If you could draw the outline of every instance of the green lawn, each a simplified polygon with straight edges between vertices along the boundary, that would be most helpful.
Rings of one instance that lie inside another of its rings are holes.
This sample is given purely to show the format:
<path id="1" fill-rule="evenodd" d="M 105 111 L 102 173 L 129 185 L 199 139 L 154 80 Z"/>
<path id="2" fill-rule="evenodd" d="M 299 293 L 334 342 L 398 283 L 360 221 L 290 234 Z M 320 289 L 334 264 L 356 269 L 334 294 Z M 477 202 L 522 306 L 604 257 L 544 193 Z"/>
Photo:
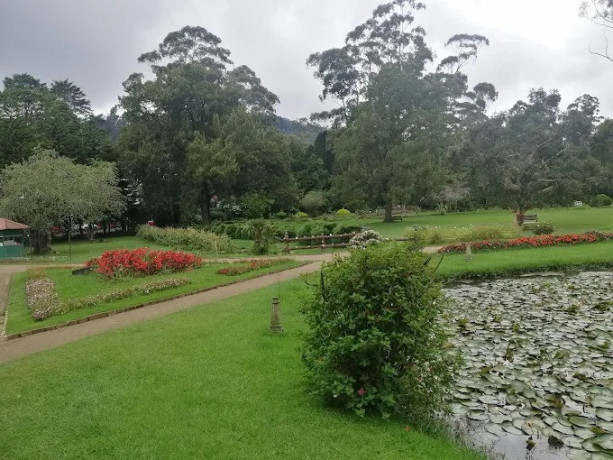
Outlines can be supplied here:
<path id="1" fill-rule="evenodd" d="M 413 428 L 406 432 L 405 423 L 389 422 L 343 414 L 323 407 L 317 398 L 309 394 L 298 349 L 304 325 L 298 312 L 299 300 L 305 288 L 304 280 L 295 280 L 255 292 L 90 338 L 0 365 L 0 453 L 2 458 L 21 459 L 80 458 L 224 458 L 240 459 L 269 458 L 353 459 L 357 458 L 414 459 L 464 459 L 483 458 L 445 439 L 426 436 Z M 272 336 L 267 332 L 272 296 L 280 297 L 285 335 Z"/>
<path id="2" fill-rule="evenodd" d="M 425 212 L 403 216 L 403 222 L 385 223 L 379 218 L 360 219 L 352 217 L 331 217 L 327 220 L 319 219 L 310 219 L 287 221 L 276 221 L 277 225 L 282 228 L 301 228 L 306 222 L 321 223 L 337 222 L 338 227 L 351 225 L 366 226 L 380 233 L 386 238 L 398 238 L 406 236 L 407 231 L 414 225 L 438 227 L 460 227 L 490 225 L 513 225 L 515 221 L 515 215 L 507 210 L 493 209 L 440 215 L 434 212 Z M 595 230 L 606 231 L 613 231 L 613 206 L 601 208 L 558 208 L 536 209 L 528 211 L 528 214 L 537 214 L 540 221 L 549 221 L 554 225 L 556 234 L 575 233 L 582 233 Z"/>
<path id="3" fill-rule="evenodd" d="M 464 253 L 442 254 L 433 255 L 432 264 L 438 264 L 442 256 L 442 261 L 437 271 L 438 275 L 444 278 L 451 278 L 477 274 L 482 275 L 500 275 L 531 271 L 564 269 L 569 268 L 583 269 L 593 267 L 613 267 L 613 241 L 605 241 L 607 242 L 520 249 L 477 251 L 472 252 L 472 260 L 466 261 Z"/>
<path id="4" fill-rule="evenodd" d="M 141 294 L 96 306 L 74 310 L 65 314 L 53 316 L 41 321 L 32 320 L 31 312 L 26 305 L 25 287 L 26 273 L 20 273 L 13 276 L 8 307 L 9 319 L 6 327 L 7 335 L 67 322 L 76 319 L 103 312 L 110 311 L 151 301 L 160 301 L 183 293 L 187 293 L 223 284 L 239 281 L 273 271 L 288 269 L 296 266 L 300 263 L 292 260 L 287 260 L 279 264 L 235 276 L 218 275 L 215 271 L 230 264 L 209 264 L 195 270 L 179 273 L 157 275 L 145 277 L 126 277 L 113 280 L 108 280 L 98 274 L 82 275 L 71 275 L 71 269 L 59 268 L 50 268 L 46 270 L 47 274 L 55 283 L 55 289 L 60 300 L 74 299 L 97 295 L 109 291 L 118 291 L 133 286 L 162 280 L 170 278 L 185 278 L 191 280 L 189 284 L 145 295 Z"/>

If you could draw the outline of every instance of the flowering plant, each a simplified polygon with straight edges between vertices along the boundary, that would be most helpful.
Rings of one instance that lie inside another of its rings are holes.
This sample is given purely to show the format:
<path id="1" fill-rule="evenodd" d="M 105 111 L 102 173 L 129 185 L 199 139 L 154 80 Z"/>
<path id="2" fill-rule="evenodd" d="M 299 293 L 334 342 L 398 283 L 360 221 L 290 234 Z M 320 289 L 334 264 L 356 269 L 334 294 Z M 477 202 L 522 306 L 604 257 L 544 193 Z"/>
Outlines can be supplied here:
<path id="1" fill-rule="evenodd" d="M 96 267 L 97 272 L 111 278 L 118 276 L 139 276 L 152 275 L 164 271 L 177 272 L 195 268 L 202 264 L 202 259 L 194 254 L 177 251 L 153 251 L 146 248 L 139 248 L 132 250 L 122 249 L 104 252 L 99 258 L 88 261 L 86 266 Z"/>
<path id="2" fill-rule="evenodd" d="M 550 235 L 543 235 L 518 238 L 507 241 L 493 241 L 489 240 L 479 241 L 471 243 L 472 250 L 519 248 L 552 246 L 564 244 L 570 244 L 589 243 L 613 239 L 613 233 L 589 232 L 582 234 Z M 445 246 L 439 249 L 439 253 L 463 252 L 467 249 L 465 242 Z"/>

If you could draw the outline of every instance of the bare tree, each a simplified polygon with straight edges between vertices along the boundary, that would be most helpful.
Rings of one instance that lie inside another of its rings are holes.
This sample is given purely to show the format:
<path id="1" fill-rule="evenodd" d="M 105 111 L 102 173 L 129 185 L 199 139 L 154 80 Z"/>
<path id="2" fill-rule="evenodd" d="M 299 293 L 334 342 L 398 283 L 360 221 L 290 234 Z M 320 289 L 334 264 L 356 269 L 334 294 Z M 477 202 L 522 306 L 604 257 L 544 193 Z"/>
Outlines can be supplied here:
<path id="1" fill-rule="evenodd" d="M 593 51 L 590 47 L 590 52 L 594 54 L 605 58 L 612 62 L 613 62 L 613 56 L 609 49 L 609 42 L 606 29 L 613 29 L 613 0 L 587 0 L 582 3 L 580 11 L 581 17 L 585 18 L 598 25 L 604 28 L 604 49 L 601 51 Z"/>

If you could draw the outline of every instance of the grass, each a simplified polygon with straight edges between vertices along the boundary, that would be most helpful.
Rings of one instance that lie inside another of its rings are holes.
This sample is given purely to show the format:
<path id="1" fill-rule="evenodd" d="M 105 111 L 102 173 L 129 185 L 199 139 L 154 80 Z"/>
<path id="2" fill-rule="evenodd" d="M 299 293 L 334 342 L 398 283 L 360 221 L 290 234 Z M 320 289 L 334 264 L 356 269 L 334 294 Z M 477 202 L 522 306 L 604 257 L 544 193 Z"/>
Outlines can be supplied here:
<path id="1" fill-rule="evenodd" d="M 9 315 L 6 330 L 7 334 L 13 334 L 66 322 L 98 313 L 110 311 L 151 301 L 161 301 L 176 295 L 190 292 L 247 279 L 269 272 L 295 267 L 300 263 L 292 260 L 287 260 L 279 264 L 235 276 L 218 275 L 215 271 L 230 264 L 209 264 L 195 270 L 180 273 L 162 274 L 145 277 L 126 277 L 113 280 L 108 280 L 96 274 L 76 276 L 71 274 L 71 269 L 61 268 L 48 268 L 46 272 L 49 278 L 54 281 L 56 291 L 60 300 L 76 299 L 99 294 L 110 291 L 119 291 L 132 286 L 154 282 L 170 278 L 185 278 L 191 280 L 190 284 L 147 294 L 141 294 L 91 307 L 75 310 L 40 321 L 34 320 L 26 303 L 25 289 L 26 273 L 15 274 L 12 279 L 8 308 Z"/>
<path id="2" fill-rule="evenodd" d="M 466 261 L 464 253 L 445 254 L 437 271 L 438 276 L 445 278 L 454 278 L 488 276 L 510 275 L 522 272 L 550 270 L 577 269 L 600 267 L 613 267 L 613 241 L 605 241 L 596 243 L 554 246 L 548 247 L 484 251 L 473 251 L 472 260 Z M 438 264 L 441 259 L 441 255 L 434 255 L 431 264 Z"/>
<path id="3" fill-rule="evenodd" d="M 0 457 L 15 459 L 80 458 L 278 458 L 346 459 L 361 458 L 410 459 L 465 459 L 484 458 L 457 445 L 447 439 L 428 436 L 414 429 L 405 432 L 405 423 L 383 421 L 340 413 L 323 407 L 318 399 L 309 393 L 298 349 L 304 325 L 297 310 L 305 285 L 303 280 L 294 280 L 255 292 L 86 339 L 0 365 L 0 421 Z M 280 297 L 285 334 L 273 336 L 267 332 L 272 296 Z"/>

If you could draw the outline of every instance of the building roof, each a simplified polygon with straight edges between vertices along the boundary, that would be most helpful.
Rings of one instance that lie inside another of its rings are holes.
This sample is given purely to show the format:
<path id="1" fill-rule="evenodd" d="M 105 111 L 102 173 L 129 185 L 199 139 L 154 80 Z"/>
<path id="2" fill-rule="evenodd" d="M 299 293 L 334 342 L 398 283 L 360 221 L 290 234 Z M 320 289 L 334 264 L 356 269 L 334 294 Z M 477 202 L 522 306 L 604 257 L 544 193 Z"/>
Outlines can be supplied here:
<path id="1" fill-rule="evenodd" d="M 5 230 L 21 230 L 26 229 L 29 227 L 28 226 L 5 218 L 0 218 L 0 231 Z"/>

